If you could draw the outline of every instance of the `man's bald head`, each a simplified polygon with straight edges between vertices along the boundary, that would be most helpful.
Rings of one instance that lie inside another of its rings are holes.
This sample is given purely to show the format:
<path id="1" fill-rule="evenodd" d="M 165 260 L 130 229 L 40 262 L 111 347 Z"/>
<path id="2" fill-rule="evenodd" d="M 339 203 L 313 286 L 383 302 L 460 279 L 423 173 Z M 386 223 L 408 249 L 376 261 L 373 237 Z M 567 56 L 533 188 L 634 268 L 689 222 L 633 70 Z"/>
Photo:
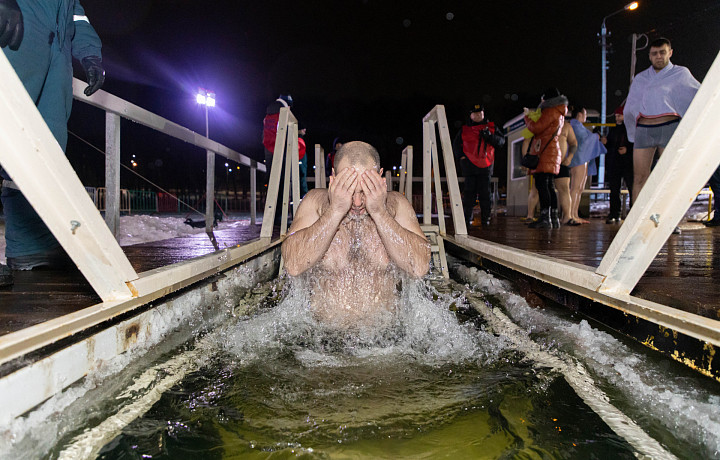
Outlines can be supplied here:
<path id="1" fill-rule="evenodd" d="M 369 144 L 359 141 L 352 141 L 344 144 L 336 154 L 334 163 L 337 167 L 337 172 L 349 166 L 362 166 L 364 170 L 372 168 L 377 171 L 380 167 L 380 159 L 377 150 Z"/>

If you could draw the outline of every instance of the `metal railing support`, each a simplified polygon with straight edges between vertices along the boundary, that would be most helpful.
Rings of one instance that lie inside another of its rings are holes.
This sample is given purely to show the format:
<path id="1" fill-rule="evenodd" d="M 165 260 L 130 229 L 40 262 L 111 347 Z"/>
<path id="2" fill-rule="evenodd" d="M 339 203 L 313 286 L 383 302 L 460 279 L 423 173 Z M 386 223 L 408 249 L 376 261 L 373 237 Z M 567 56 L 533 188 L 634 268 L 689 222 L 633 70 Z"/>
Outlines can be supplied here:
<path id="1" fill-rule="evenodd" d="M 110 112 L 106 112 L 106 142 L 105 173 L 106 200 L 105 205 L 105 221 L 112 234 L 117 237 L 119 224 L 120 204 L 120 183 L 121 119 L 119 115 Z"/>
<path id="2" fill-rule="evenodd" d="M 256 225 L 257 203 L 257 162 L 253 161 L 250 168 L 250 203 L 251 225 Z"/>
<path id="3" fill-rule="evenodd" d="M 413 160 L 413 146 L 408 146 L 402 151 L 401 162 L 401 170 L 399 192 L 407 197 L 412 202 Z"/>
<path id="4" fill-rule="evenodd" d="M 205 230 L 207 233 L 211 233 L 213 229 L 214 215 L 215 188 L 215 153 L 208 149 L 206 152 L 207 157 L 206 162 L 206 199 L 205 222 Z"/>
<path id="5" fill-rule="evenodd" d="M 327 188 L 326 181 L 325 160 L 324 149 L 319 144 L 315 144 L 315 188 Z"/>

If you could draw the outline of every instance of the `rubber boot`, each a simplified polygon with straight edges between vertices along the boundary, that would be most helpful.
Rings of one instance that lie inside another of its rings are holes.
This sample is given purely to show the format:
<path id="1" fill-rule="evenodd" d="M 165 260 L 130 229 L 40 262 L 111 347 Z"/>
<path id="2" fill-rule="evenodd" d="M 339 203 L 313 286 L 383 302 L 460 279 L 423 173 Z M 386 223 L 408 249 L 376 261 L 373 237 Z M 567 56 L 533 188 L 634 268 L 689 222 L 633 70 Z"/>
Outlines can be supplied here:
<path id="1" fill-rule="evenodd" d="M 561 224 L 558 214 L 558 209 L 556 208 L 551 208 L 550 213 L 551 227 L 554 228 L 560 228 Z"/>
<path id="2" fill-rule="evenodd" d="M 542 209 L 538 220 L 532 223 L 527 227 L 531 228 L 546 228 L 551 229 L 552 227 L 550 216 L 550 208 Z"/>

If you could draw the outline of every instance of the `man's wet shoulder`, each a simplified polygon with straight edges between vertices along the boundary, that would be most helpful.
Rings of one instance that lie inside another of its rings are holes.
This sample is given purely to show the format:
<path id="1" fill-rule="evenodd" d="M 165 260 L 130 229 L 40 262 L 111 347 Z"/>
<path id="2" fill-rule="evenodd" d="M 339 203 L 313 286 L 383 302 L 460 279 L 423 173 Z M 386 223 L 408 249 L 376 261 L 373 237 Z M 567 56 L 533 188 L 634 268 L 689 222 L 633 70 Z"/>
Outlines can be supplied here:
<path id="1" fill-rule="evenodd" d="M 399 192 L 395 191 L 390 191 L 387 196 L 386 207 L 391 216 L 395 216 L 402 206 L 412 206 L 408 200 L 404 195 Z"/>
<path id="2" fill-rule="evenodd" d="M 328 203 L 329 205 L 329 199 L 328 190 L 324 188 L 315 188 L 317 189 L 312 189 L 307 193 L 303 199 L 303 203 L 306 203 L 318 209 L 320 213 Z"/>

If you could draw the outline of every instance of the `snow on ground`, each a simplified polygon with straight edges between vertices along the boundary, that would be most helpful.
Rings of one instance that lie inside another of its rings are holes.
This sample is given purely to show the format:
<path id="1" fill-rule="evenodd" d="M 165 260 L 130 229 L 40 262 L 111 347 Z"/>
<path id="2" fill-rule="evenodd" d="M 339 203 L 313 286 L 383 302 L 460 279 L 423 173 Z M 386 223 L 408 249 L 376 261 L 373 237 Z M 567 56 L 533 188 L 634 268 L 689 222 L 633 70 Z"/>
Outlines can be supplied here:
<path id="1" fill-rule="evenodd" d="M 186 236 L 205 232 L 204 228 L 194 228 L 189 225 L 185 224 L 185 218 L 181 217 L 165 217 L 146 215 L 137 215 L 135 216 L 122 216 L 120 219 L 119 229 L 117 238 L 120 245 L 125 246 Z M 216 230 L 221 230 L 233 226 L 238 222 L 242 222 L 242 220 L 236 221 L 230 221 L 226 220 L 218 223 Z M 198 215 L 192 218 L 193 221 L 202 221 L 203 217 Z M 249 225 L 249 218 L 246 223 Z"/>
<path id="2" fill-rule="evenodd" d="M 118 241 L 121 246 L 125 246 L 185 236 L 204 232 L 204 228 L 194 228 L 184 223 L 186 216 L 167 216 L 133 215 L 120 217 Z M 241 225 L 250 225 L 249 216 L 231 217 L 218 223 L 217 231 Z M 5 230 L 4 221 L 0 221 L 0 263 L 5 263 Z M 200 221 L 204 218 L 198 214 L 190 217 L 195 221 Z M 259 224 L 262 219 L 258 219 Z"/>

